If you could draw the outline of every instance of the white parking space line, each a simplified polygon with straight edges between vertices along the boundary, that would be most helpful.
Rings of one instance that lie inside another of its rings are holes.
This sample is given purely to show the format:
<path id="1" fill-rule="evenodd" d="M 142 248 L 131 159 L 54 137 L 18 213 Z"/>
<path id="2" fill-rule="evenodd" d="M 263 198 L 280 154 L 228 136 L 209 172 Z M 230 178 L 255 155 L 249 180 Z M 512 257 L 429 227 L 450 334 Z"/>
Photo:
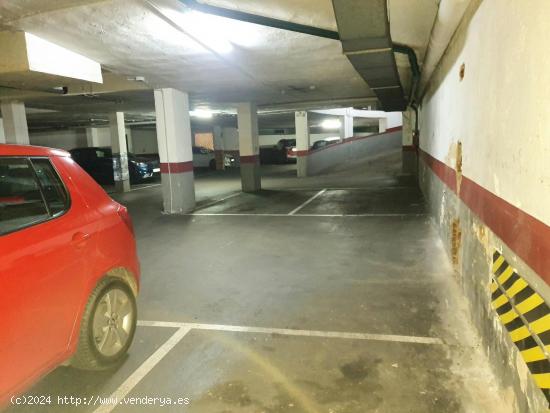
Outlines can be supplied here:
<path id="1" fill-rule="evenodd" d="M 327 190 L 326 188 L 319 191 L 319 192 L 310 198 L 302 204 L 287 214 L 289 215 L 293 215 L 300 211 L 302 209 L 313 201 L 318 197 L 325 193 Z"/>
<path id="2" fill-rule="evenodd" d="M 145 189 L 161 186 L 163 184 L 151 184 L 153 185 L 140 186 L 142 187 L 135 188 L 131 188 L 131 191 L 135 191 Z"/>
<path id="3" fill-rule="evenodd" d="M 340 217 L 344 218 L 349 217 L 422 217 L 428 215 L 424 213 L 415 214 L 385 213 L 376 213 L 354 214 L 293 214 L 295 215 L 288 214 L 266 213 L 199 213 L 191 213 L 185 215 L 200 216 L 236 216 L 248 217 L 252 216 L 275 217 L 294 217 L 298 218 L 305 217 Z"/>
<path id="4" fill-rule="evenodd" d="M 120 387 L 111 394 L 109 398 L 111 400 L 116 400 L 120 401 L 129 394 L 138 383 L 171 351 L 192 328 L 185 326 L 179 326 L 178 330 L 160 347 L 136 370 L 122 383 Z M 109 413 L 117 407 L 117 404 L 103 404 L 94 411 L 94 413 Z"/>
<path id="5" fill-rule="evenodd" d="M 322 331 L 257 327 L 225 325 L 194 323 L 171 322 L 155 321 L 148 321 L 140 320 L 137 325 L 147 327 L 162 327 L 188 329 L 189 330 L 193 329 L 219 331 L 244 332 L 248 333 L 277 334 L 281 335 L 329 338 L 379 341 L 424 344 L 435 344 L 439 345 L 444 344 L 442 340 L 438 338 L 413 336 L 364 333 Z"/>

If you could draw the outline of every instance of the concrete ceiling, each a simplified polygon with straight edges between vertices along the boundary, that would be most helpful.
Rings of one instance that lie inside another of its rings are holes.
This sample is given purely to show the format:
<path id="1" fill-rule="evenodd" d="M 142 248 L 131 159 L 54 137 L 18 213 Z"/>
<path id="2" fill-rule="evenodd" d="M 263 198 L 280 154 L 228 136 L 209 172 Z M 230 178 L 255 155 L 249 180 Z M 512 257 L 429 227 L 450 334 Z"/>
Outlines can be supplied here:
<path id="1" fill-rule="evenodd" d="M 176 0 L 150 0 L 169 18 L 182 21 L 181 27 L 190 35 L 185 35 L 154 14 L 143 0 L 3 0 L 0 4 L 0 30 L 24 30 L 97 61 L 110 73 L 121 78 L 143 76 L 147 82 L 139 88 L 173 87 L 190 92 L 192 107 L 206 107 L 229 110 L 239 101 L 254 101 L 266 108 L 288 109 L 339 106 L 376 106 L 374 95 L 343 54 L 341 44 L 337 41 L 210 16 L 197 18 Z M 153 109 L 152 94 L 143 91 L 114 93 L 94 97 L 95 92 L 102 90 L 100 86 L 86 85 L 86 96 L 25 96 L 26 106 L 60 111 L 70 118 L 117 110 L 150 115 Z M 331 0 L 209 0 L 208 3 L 299 23 L 335 30 L 336 26 Z M 388 0 L 393 41 L 413 46 L 422 61 L 437 8 L 437 0 Z M 399 58 L 398 65 L 404 78 L 403 85 L 407 88 L 408 60 Z M 197 43 L 192 37 L 206 39 L 205 46 Z M 23 85 L 27 89 L 42 87 L 31 83 Z"/>

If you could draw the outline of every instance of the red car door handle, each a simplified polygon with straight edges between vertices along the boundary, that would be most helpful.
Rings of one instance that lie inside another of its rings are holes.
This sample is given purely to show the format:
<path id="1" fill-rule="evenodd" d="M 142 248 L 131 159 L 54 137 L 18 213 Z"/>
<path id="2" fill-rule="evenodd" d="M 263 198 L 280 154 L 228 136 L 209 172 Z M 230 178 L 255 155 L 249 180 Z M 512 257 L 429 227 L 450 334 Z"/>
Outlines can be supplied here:
<path id="1" fill-rule="evenodd" d="M 75 247 L 79 248 L 83 248 L 90 237 L 90 234 L 88 234 L 81 232 L 76 232 L 72 237 L 72 243 Z"/>

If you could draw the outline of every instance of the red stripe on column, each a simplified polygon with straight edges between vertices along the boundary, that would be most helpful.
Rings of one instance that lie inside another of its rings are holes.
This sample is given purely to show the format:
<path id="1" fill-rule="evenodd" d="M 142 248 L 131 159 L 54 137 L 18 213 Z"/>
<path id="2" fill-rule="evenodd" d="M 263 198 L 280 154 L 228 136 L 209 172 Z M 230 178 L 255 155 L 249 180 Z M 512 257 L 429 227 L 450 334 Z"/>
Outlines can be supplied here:
<path id="1" fill-rule="evenodd" d="M 499 238 L 550 285 L 550 227 L 544 223 L 489 191 L 463 175 L 461 183 L 459 197 Z M 422 157 L 426 163 L 439 178 L 456 193 L 456 173 L 454 169 L 421 150 Z"/>
<path id="2" fill-rule="evenodd" d="M 258 155 L 252 155 L 242 156 L 241 154 L 240 159 L 240 163 L 243 164 L 253 164 L 258 163 L 259 157 Z"/>
<path id="3" fill-rule="evenodd" d="M 296 156 L 300 156 L 301 157 L 309 155 L 309 150 L 299 150 L 295 152 Z"/>
<path id="4" fill-rule="evenodd" d="M 403 145 L 402 147 L 402 151 L 406 152 L 411 151 L 416 151 L 416 147 L 413 145 Z"/>
<path id="5" fill-rule="evenodd" d="M 161 163 L 160 165 L 160 169 L 161 173 L 183 173 L 193 171 L 193 164 L 192 160 L 187 162 L 181 162 Z"/>

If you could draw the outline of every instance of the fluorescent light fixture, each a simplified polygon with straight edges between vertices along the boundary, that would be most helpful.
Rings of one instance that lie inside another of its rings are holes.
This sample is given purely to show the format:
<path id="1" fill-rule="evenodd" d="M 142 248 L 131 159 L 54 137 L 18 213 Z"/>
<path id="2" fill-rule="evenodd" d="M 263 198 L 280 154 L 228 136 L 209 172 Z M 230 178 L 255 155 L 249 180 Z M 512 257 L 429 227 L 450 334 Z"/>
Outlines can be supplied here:
<path id="1" fill-rule="evenodd" d="M 321 127 L 324 129 L 339 129 L 341 126 L 341 121 L 338 119 L 326 119 L 321 123 Z"/>
<path id="2" fill-rule="evenodd" d="M 181 29 L 198 42 L 218 53 L 223 54 L 229 53 L 233 50 L 233 46 L 227 38 L 229 33 L 225 31 L 227 27 L 223 24 L 226 19 L 210 15 L 196 11 L 191 11 L 182 13 L 174 10 L 164 10 L 165 15 L 171 20 L 178 25 Z"/>
<path id="3" fill-rule="evenodd" d="M 13 41 L 10 43 L 20 48 L 16 51 L 10 50 L 10 45 L 1 45 L 2 54 L 15 60 L 26 52 L 26 58 L 29 71 L 35 72 L 98 83 L 103 83 L 101 68 L 100 64 L 84 56 L 41 38 L 30 33 L 24 33 L 18 32 L 12 35 L 16 38 L 23 36 L 25 44 L 21 47 L 19 43 Z"/>
<path id="4" fill-rule="evenodd" d="M 190 116 L 203 119 L 211 119 L 213 116 L 213 112 L 209 110 L 203 109 L 197 109 L 189 112 L 190 114 Z"/>

